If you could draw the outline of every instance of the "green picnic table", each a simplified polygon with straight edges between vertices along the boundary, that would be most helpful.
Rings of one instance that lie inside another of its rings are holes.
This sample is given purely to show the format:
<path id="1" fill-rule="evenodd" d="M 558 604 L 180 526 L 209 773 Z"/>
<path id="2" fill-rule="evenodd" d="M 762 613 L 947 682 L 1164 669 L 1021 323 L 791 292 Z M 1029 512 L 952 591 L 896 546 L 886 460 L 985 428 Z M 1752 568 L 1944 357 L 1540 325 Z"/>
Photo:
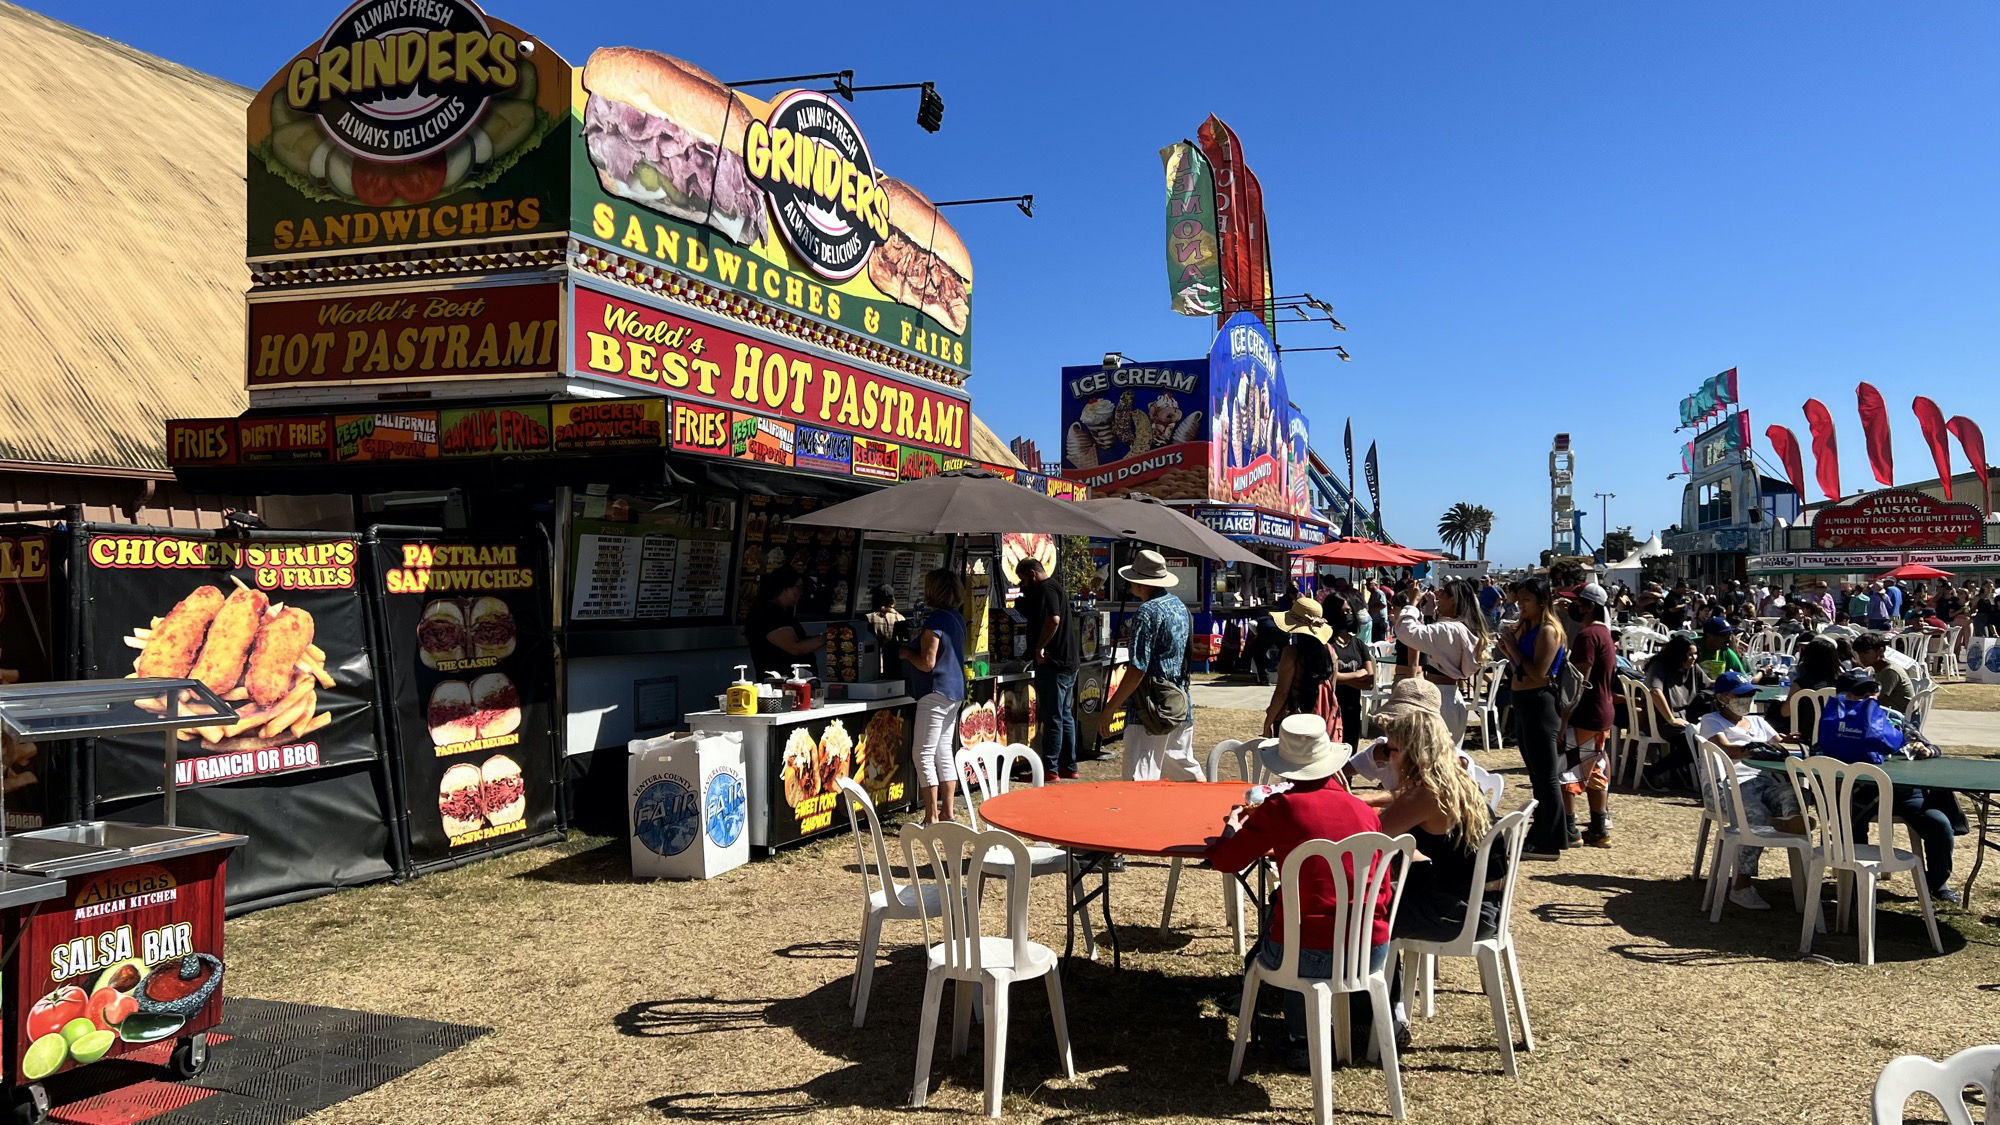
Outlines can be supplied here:
<path id="1" fill-rule="evenodd" d="M 1972 890 L 1988 850 L 2000 851 L 2000 842 L 1991 834 L 1993 813 L 2000 808 L 2000 759 L 1942 756 L 1916 760 L 1892 758 L 1881 765 L 1892 784 L 1954 791 L 1968 796 L 1975 806 L 1976 820 L 1974 861 L 1961 893 L 1962 904 L 1970 908 Z M 1783 773 L 1784 762 L 1748 758 L 1740 763 L 1756 769 Z"/>

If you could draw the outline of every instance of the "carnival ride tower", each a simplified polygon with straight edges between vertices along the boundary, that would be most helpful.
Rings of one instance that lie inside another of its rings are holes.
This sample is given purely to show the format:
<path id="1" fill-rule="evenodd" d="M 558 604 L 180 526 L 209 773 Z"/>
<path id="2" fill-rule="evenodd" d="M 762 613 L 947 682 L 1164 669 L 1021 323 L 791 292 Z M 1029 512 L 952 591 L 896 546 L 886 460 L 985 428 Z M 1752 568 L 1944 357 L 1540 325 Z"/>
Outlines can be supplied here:
<path id="1" fill-rule="evenodd" d="M 1572 491 L 1574 478 L 1575 462 L 1568 433 L 1557 433 L 1549 457 L 1549 470 L 1551 489 L 1551 549 L 1557 557 L 1573 556 L 1579 553 Z"/>

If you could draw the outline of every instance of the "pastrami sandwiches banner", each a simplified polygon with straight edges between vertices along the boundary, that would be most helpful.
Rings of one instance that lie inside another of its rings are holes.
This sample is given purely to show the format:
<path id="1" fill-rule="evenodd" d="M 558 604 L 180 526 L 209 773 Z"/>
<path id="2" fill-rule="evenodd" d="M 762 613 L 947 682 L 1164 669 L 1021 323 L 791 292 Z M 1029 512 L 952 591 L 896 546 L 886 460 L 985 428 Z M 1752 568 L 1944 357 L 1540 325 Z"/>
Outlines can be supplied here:
<path id="1" fill-rule="evenodd" d="M 548 639 L 549 566 L 542 544 L 509 540 L 441 540 L 378 535 L 376 551 L 380 615 L 413 866 L 420 868 L 450 865 L 471 856 L 543 837 L 556 827 L 554 734 L 552 728 L 553 658 Z"/>

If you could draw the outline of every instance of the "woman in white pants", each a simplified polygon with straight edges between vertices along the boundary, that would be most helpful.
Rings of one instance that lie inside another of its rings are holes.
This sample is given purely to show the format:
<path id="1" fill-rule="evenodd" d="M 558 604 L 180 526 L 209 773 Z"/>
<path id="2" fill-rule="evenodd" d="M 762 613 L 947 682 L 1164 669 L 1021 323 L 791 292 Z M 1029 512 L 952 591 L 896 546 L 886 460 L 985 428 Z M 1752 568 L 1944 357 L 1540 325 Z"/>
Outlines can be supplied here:
<path id="1" fill-rule="evenodd" d="M 1485 615 L 1479 610 L 1476 591 L 1466 578 L 1451 578 L 1437 594 L 1437 622 L 1426 624 L 1415 606 L 1403 606 L 1396 620 L 1396 637 L 1419 655 L 1424 677 L 1438 687 L 1443 719 L 1452 736 L 1454 748 L 1462 744 L 1467 720 L 1467 701 L 1461 684 L 1468 684 L 1491 648 Z"/>
<path id="2" fill-rule="evenodd" d="M 966 695 L 963 665 L 966 627 L 962 612 L 966 589 L 955 573 L 944 568 L 928 571 L 923 580 L 924 603 L 927 612 L 913 644 L 902 648 L 907 694 L 917 699 L 914 721 L 913 744 L 926 827 L 941 820 L 954 820 L 956 783 L 953 753 L 957 735 L 959 707 Z"/>

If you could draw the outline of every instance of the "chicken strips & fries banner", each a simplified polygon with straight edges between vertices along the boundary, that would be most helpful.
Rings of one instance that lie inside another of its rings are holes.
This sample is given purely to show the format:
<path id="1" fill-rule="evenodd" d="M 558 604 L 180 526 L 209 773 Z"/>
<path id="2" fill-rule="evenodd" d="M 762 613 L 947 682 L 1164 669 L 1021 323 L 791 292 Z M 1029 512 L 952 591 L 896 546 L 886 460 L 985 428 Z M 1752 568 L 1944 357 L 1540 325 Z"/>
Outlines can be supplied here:
<path id="1" fill-rule="evenodd" d="M 177 781 L 185 788 L 373 761 L 379 754 L 372 710 L 375 690 L 360 572 L 359 537 L 288 532 L 194 533 L 129 528 L 82 527 L 75 571 L 82 607 L 79 664 L 85 676 L 196 678 L 236 708 L 236 718 L 182 730 Z M 97 798 L 110 801 L 161 794 L 159 736 L 148 734 L 104 739 L 95 760 Z M 168 701 L 159 697 L 149 705 L 163 711 Z"/>
<path id="2" fill-rule="evenodd" d="M 532 541 L 406 538 L 383 531 L 373 536 L 387 681 L 397 739 L 412 864 L 420 869 L 455 864 L 478 854 L 535 840 L 555 829 L 556 748 L 552 729 L 553 661 L 549 647 L 549 565 L 544 545 Z"/>

